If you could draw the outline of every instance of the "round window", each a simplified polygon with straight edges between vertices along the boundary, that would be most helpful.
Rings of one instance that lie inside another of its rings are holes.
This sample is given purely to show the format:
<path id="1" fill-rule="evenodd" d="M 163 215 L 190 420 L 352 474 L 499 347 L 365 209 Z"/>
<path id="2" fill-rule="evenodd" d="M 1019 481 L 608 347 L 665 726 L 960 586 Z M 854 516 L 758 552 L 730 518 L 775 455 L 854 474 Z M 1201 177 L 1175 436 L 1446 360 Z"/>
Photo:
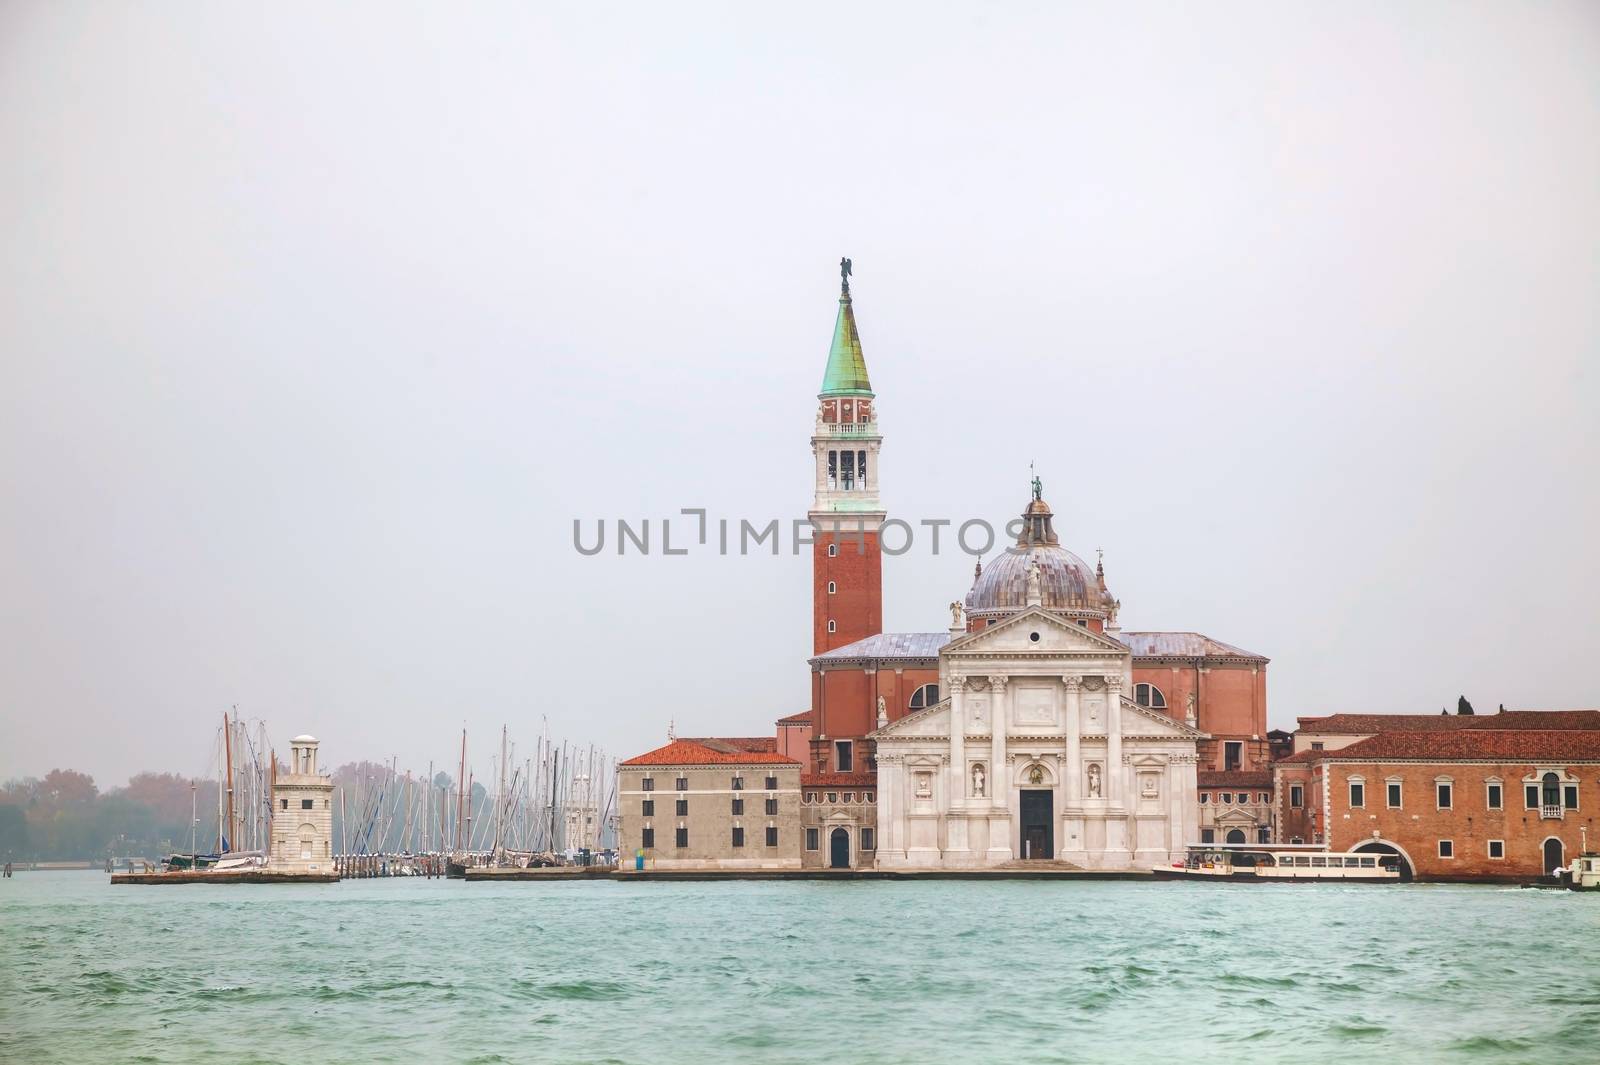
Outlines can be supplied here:
<path id="1" fill-rule="evenodd" d="M 1030 633 L 1030 641 L 1034 642 L 1038 642 L 1041 638 L 1039 632 L 1035 631 Z"/>

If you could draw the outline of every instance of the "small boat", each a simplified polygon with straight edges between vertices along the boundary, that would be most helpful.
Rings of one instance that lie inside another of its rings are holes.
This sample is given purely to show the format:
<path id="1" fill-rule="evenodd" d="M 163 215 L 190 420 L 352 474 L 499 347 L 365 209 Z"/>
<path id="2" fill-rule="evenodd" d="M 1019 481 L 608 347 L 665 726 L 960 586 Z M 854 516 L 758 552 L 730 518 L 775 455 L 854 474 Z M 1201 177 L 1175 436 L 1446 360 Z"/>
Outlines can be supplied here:
<path id="1" fill-rule="evenodd" d="M 172 854 L 164 862 L 165 867 L 170 870 L 206 869 L 215 865 L 219 859 L 219 854 Z"/>
<path id="2" fill-rule="evenodd" d="M 1251 882 L 1350 881 L 1373 883 L 1399 882 L 1401 878 L 1395 855 L 1377 853 L 1333 852 L 1315 845 L 1250 846 L 1202 844 L 1189 846 L 1184 863 L 1152 870 L 1157 879 L 1226 880 Z"/>

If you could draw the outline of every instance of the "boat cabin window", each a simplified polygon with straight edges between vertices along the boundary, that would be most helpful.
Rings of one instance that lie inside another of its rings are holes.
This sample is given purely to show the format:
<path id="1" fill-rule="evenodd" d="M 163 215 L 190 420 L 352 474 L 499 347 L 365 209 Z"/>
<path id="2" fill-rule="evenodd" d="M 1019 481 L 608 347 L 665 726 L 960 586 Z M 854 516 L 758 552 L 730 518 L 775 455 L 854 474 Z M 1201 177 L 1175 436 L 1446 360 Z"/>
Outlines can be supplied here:
<path id="1" fill-rule="evenodd" d="M 1311 859 L 1311 867 L 1315 868 L 1326 867 L 1327 863 L 1327 859 L 1323 856 L 1313 856 Z"/>

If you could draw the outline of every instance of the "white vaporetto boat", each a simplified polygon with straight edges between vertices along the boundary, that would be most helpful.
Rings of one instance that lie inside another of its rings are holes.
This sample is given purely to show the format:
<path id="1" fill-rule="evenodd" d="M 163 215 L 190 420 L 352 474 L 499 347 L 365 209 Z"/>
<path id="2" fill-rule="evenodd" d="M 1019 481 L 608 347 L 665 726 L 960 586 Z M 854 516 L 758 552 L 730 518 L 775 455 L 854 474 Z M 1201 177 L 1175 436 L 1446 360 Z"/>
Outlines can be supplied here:
<path id="1" fill-rule="evenodd" d="M 1377 883 L 1398 882 L 1402 879 L 1395 855 L 1382 853 L 1333 852 L 1316 845 L 1231 845 L 1198 844 L 1189 846 L 1184 863 L 1152 870 L 1158 879 L 1227 880 L 1253 882 L 1348 881 Z"/>

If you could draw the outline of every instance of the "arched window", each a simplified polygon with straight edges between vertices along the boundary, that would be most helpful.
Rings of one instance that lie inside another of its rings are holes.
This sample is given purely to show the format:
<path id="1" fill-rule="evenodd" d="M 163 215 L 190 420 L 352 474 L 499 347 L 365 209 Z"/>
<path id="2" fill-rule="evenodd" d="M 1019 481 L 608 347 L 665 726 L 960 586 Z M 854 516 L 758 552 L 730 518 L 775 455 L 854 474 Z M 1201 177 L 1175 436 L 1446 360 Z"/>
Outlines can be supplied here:
<path id="1" fill-rule="evenodd" d="M 1246 843 L 1245 833 L 1241 830 L 1236 828 L 1228 831 L 1226 837 L 1226 842 L 1231 845 L 1237 845 Z"/>
<path id="2" fill-rule="evenodd" d="M 915 711 L 931 707 L 939 702 L 939 689 L 937 684 L 926 684 L 919 687 L 913 692 L 909 704 L 910 710 Z"/>
<path id="3" fill-rule="evenodd" d="M 1165 708 L 1167 704 L 1163 693 L 1152 684 L 1141 682 L 1134 685 L 1134 698 L 1136 703 L 1142 706 L 1159 709 Z"/>
<path id="4" fill-rule="evenodd" d="M 1546 772 L 1542 778 L 1542 801 L 1544 806 L 1557 806 L 1561 803 L 1560 784 L 1560 776 L 1553 772 Z"/>

